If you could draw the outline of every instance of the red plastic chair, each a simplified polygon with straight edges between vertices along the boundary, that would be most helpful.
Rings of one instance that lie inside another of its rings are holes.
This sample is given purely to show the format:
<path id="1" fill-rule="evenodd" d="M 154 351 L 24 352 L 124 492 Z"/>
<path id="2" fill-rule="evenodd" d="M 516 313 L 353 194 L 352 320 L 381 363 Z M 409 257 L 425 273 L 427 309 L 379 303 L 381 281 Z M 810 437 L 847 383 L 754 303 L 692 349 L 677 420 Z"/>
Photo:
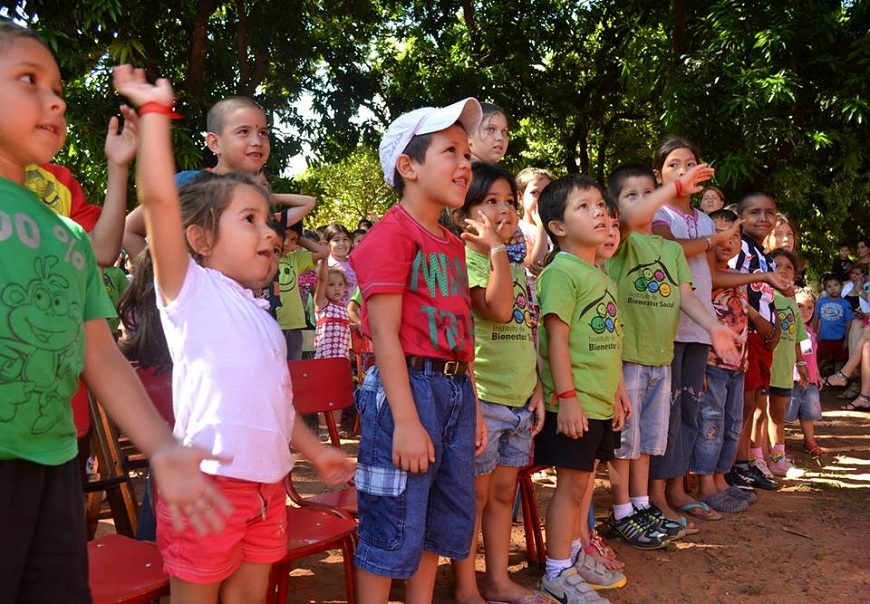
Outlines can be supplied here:
<path id="1" fill-rule="evenodd" d="M 530 563 L 544 564 L 546 560 L 546 551 L 541 524 L 541 520 L 536 495 L 535 486 L 531 476 L 547 468 L 547 466 L 529 465 L 520 470 L 518 475 L 519 489 L 522 510 L 527 552 L 527 558 Z"/>
<path id="2" fill-rule="evenodd" d="M 94 604 L 136 604 L 149 602 L 170 594 L 170 579 L 163 570 L 163 562 L 156 545 L 151 542 L 139 541 L 120 535 L 114 534 L 98 538 L 88 543 L 89 573 L 89 582 Z"/>
<path id="3" fill-rule="evenodd" d="M 324 413 L 331 445 L 340 448 L 340 440 L 336 423 L 331 412 L 348 408 L 354 404 L 354 390 L 350 364 L 346 358 L 292 361 L 288 363 L 292 382 L 293 394 L 293 403 L 297 414 Z M 351 482 L 342 489 L 309 496 L 300 495 L 293 484 L 293 472 L 285 478 L 285 486 L 290 497 L 297 505 L 304 506 L 312 505 L 343 510 L 354 516 L 357 516 L 357 497 L 355 488 Z"/>
<path id="4" fill-rule="evenodd" d="M 339 510 L 330 510 L 313 506 L 296 507 L 287 505 L 287 516 L 288 549 L 286 557 L 272 566 L 267 601 L 276 604 L 286 604 L 289 585 L 289 574 L 293 562 L 307 556 L 338 548 L 342 550 L 348 604 L 355 604 L 355 594 L 353 561 L 357 524 L 356 520 Z"/>

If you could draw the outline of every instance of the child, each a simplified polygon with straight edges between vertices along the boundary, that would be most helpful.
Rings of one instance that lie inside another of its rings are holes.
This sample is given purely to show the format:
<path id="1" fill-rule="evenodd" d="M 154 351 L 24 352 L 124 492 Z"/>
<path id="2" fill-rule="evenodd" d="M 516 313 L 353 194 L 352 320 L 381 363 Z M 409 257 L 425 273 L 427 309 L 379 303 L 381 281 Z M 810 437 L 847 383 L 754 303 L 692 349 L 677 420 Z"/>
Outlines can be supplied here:
<path id="1" fill-rule="evenodd" d="M 809 288 L 799 288 L 795 294 L 795 300 L 809 340 L 802 345 L 803 359 L 806 364 L 807 380 L 805 384 L 801 384 L 801 377 L 797 370 L 797 362 L 793 376 L 794 384 L 791 397 L 785 415 L 785 422 L 792 422 L 799 418 L 803 436 L 803 450 L 816 458 L 825 454 L 825 450 L 817 443 L 814 430 L 816 421 L 822 419 L 822 414 L 819 389 L 821 385 L 816 354 L 817 346 L 815 333 L 812 327 L 816 297 L 814 292 Z"/>
<path id="2" fill-rule="evenodd" d="M 738 337 L 718 322 L 692 291 L 692 275 L 680 245 L 652 233 L 652 219 L 662 204 L 681 192 L 690 195 L 701 190 L 700 183 L 713 176 L 713 170 L 699 163 L 656 190 L 655 173 L 646 166 L 628 165 L 616 169 L 610 180 L 608 193 L 617 200 L 626 233 L 615 255 L 607 263 L 608 273 L 617 283 L 623 333 L 622 373 L 634 414 L 626 423 L 621 443 L 611 464 L 620 477 L 614 490 L 614 505 L 610 523 L 612 531 L 638 549 L 657 549 L 668 541 L 685 535 L 690 527 L 681 517 L 671 519 L 649 499 L 650 457 L 666 455 L 666 448 L 683 446 L 679 439 L 670 438 L 669 423 L 681 421 L 681 406 L 671 406 L 671 365 L 675 357 L 674 343 L 683 313 L 707 333 L 718 354 L 729 359 L 736 356 L 735 345 Z"/>
<path id="3" fill-rule="evenodd" d="M 475 429 L 476 404 L 468 370 L 473 354 L 473 331 L 463 245 L 437 222 L 443 208 L 461 208 L 472 176 L 467 136 L 477 130 L 481 117 L 480 104 L 473 98 L 442 108 L 420 108 L 392 121 L 380 145 L 380 159 L 387 185 L 396 189 L 402 199 L 373 227 L 351 258 L 363 298 L 362 332 L 373 339 L 376 365 L 368 371 L 357 402 L 362 427 L 356 478 L 359 513 L 359 542 L 355 557 L 358 600 L 363 604 L 387 602 L 392 578 L 406 579 L 406 602 L 431 601 L 439 554 L 460 560 L 468 556 L 474 525 L 474 448 L 483 444 L 485 428 Z"/>
<path id="4" fill-rule="evenodd" d="M 541 429 L 544 415 L 543 393 L 537 374 L 537 354 L 532 336 L 528 289 L 523 268 L 509 262 L 504 244 L 516 230 L 518 221 L 516 187 L 512 175 L 498 165 L 478 162 L 472 166 L 473 177 L 462 208 L 452 210 L 456 223 L 485 239 L 482 243 L 472 240 L 466 241 L 466 258 L 475 328 L 475 352 L 474 375 L 481 414 L 487 426 L 487 447 L 475 458 L 476 536 L 483 516 L 483 536 L 486 558 L 485 601 L 549 604 L 549 598 L 513 582 L 508 575 L 512 509 L 516 493 L 518 470 L 530 462 L 532 437 Z M 454 563 L 457 603 L 481 602 L 481 594 L 477 586 L 474 556 Z"/>
<path id="5" fill-rule="evenodd" d="M 622 405 L 615 405 L 620 376 L 622 335 L 616 307 L 616 284 L 594 266 L 596 249 L 608 238 L 608 223 L 604 192 L 594 180 L 582 175 L 573 175 L 553 181 L 543 192 L 539 200 L 540 217 L 555 247 L 550 261 L 538 278 L 538 291 L 544 329 L 540 331 L 540 353 L 543 359 L 542 376 L 547 410 L 543 430 L 535 437 L 535 464 L 556 466 L 557 484 L 546 517 L 547 552 L 546 571 L 541 588 L 550 597 L 567 604 L 602 601 L 579 573 L 574 564 L 583 564 L 587 558 L 572 559 L 572 543 L 586 519 L 580 509 L 597 461 L 613 460 L 614 431 L 623 428 Z M 614 573 L 619 579 L 606 587 L 619 587 L 625 584 L 624 574 Z"/>
<path id="6" fill-rule="evenodd" d="M 794 299 L 777 293 L 774 300 L 775 320 L 781 335 L 773 355 L 769 391 L 769 400 L 767 412 L 769 441 L 771 448 L 769 469 L 776 476 L 787 476 L 794 467 L 785 455 L 785 412 L 792 395 L 793 377 L 796 370 L 800 376 L 800 386 L 806 386 L 808 382 L 807 365 L 803 358 L 802 343 L 809 340 Z M 797 259 L 790 251 L 780 248 L 770 252 L 770 257 L 775 263 L 775 271 L 793 282 L 795 278 Z M 759 444 L 765 441 L 759 429 L 762 422 L 756 421 L 753 431 L 754 441 Z"/>
<path id="7" fill-rule="evenodd" d="M 769 386 L 773 350 L 777 344 L 781 335 L 774 314 L 774 287 L 768 282 L 759 282 L 748 287 L 750 325 L 747 337 L 747 367 L 744 384 L 744 420 L 735 463 L 730 479 L 735 484 L 740 483 L 773 491 L 778 487 L 765 462 L 761 442 L 752 447 L 753 417 L 761 417 L 766 406 L 766 390 Z M 773 262 L 763 249 L 763 242 L 773 229 L 777 215 L 775 201 L 769 196 L 760 192 L 751 192 L 738 201 L 737 214 L 743 221 L 741 250 L 729 263 L 729 267 L 740 273 L 761 275 L 775 273 Z M 790 296 L 793 290 L 793 282 L 790 287 L 780 283 L 781 291 Z"/>
<path id="8" fill-rule="evenodd" d="M 347 307 L 341 301 L 345 296 L 347 288 L 347 281 L 346 274 L 341 268 L 330 268 L 325 260 L 321 260 L 319 264 L 317 284 L 314 297 L 314 307 L 316 319 L 315 350 L 315 358 L 349 358 L 350 322 Z"/>
<path id="9" fill-rule="evenodd" d="M 6 21 L 0 21 L 0 154 L 0 195 L 4 228 L 0 248 L 0 368 L 0 536 L 0 594 L 7 601 L 90 603 L 82 487 L 70 398 L 77 389 L 79 375 L 123 431 L 149 459 L 176 525 L 189 524 L 204 532 L 221 531 L 228 504 L 200 474 L 198 465 L 205 459 L 218 459 L 199 449 L 180 446 L 151 405 L 140 382 L 112 339 L 106 320 L 115 314 L 106 296 L 86 232 L 74 222 L 51 211 L 25 185 L 26 166 L 48 162 L 62 147 L 67 131 L 60 70 L 46 43 L 35 33 Z"/>
<path id="10" fill-rule="evenodd" d="M 469 132 L 468 143 L 472 156 L 473 161 L 485 162 L 497 164 L 502 160 L 508 149 L 509 137 L 509 131 L 506 113 L 501 107 L 491 103 L 481 103 L 482 119 L 479 127 L 472 132 Z"/>
<path id="11" fill-rule="evenodd" d="M 175 431 L 186 443 L 200 443 L 217 454 L 233 455 L 232 464 L 204 463 L 201 471 L 235 505 L 226 530 L 219 539 L 207 539 L 169 524 L 170 513 L 160 491 L 157 506 L 158 543 L 174 596 L 190 602 L 213 602 L 218 598 L 264 601 L 272 562 L 286 556 L 285 495 L 282 479 L 293 466 L 289 443 L 306 456 L 330 484 L 347 480 L 353 465 L 335 448 L 322 446 L 302 422 L 294 422 L 285 341 L 276 323 L 250 290 L 268 283 L 274 274 L 276 238 L 266 192 L 245 175 L 231 174 L 192 182 L 179 193 L 175 182 L 169 123 L 174 96 L 166 79 L 149 85 L 142 70 L 122 66 L 115 69 L 115 87 L 139 108 L 141 145 L 137 161 L 137 189 L 145 211 L 156 282 L 156 299 L 173 362 L 173 402 L 176 420 Z"/>
<path id="12" fill-rule="evenodd" d="M 816 320 L 818 327 L 818 343 L 817 358 L 819 363 L 831 362 L 833 367 L 833 373 L 837 372 L 848 359 L 848 348 L 846 339 L 851 322 L 855 318 L 851 305 L 841 297 L 842 283 L 840 279 L 832 273 L 824 273 L 820 279 L 824 290 L 827 295 L 820 300 L 816 307 Z"/>
<path id="13" fill-rule="evenodd" d="M 327 253 L 318 243 L 302 237 L 302 222 L 297 222 L 287 227 L 284 238 L 283 253 L 278 260 L 278 277 L 277 282 L 280 304 L 276 310 L 276 319 L 284 334 L 287 346 L 287 361 L 302 359 L 303 343 L 302 331 L 306 328 L 305 312 L 299 286 L 299 276 L 309 270 L 316 268 L 318 262 L 326 257 Z M 282 219 L 286 218 L 286 211 L 282 211 Z"/>
<path id="14" fill-rule="evenodd" d="M 745 367 L 747 362 L 745 341 L 748 328 L 749 305 L 746 287 L 742 286 L 713 287 L 712 300 L 718 320 L 728 326 L 739 338 L 737 359 L 723 359 L 712 350 L 708 355 L 705 378 L 706 384 L 700 409 L 698 434 L 690 460 L 690 469 L 698 478 L 700 500 L 719 512 L 734 513 L 743 511 L 758 498 L 753 490 L 730 486 L 724 477 L 733 465 L 742 426 L 743 390 Z M 728 261 L 738 253 L 741 241 L 740 234 L 731 229 L 738 220 L 736 213 L 723 209 L 709 213 L 718 233 L 730 232 L 729 239 L 714 244 L 713 250 L 716 260 L 714 270 L 729 272 Z"/>
<path id="15" fill-rule="evenodd" d="M 853 264 L 851 257 L 851 247 L 846 243 L 841 243 L 838 248 L 838 254 L 833 261 L 830 272 L 840 279 L 841 282 L 847 279 Z"/>
<path id="16" fill-rule="evenodd" d="M 357 276 L 348 258 L 352 248 L 350 232 L 343 225 L 336 223 L 332 223 L 324 230 L 324 239 L 329 250 L 328 263 L 329 267 L 337 268 L 343 271 L 345 275 L 345 290 L 340 301 L 341 305 L 346 307 L 357 286 Z"/>
<path id="17" fill-rule="evenodd" d="M 535 280 L 543 266 L 543 262 L 549 249 L 549 240 L 538 214 L 538 201 L 540 193 L 552 181 L 552 176 L 547 170 L 536 168 L 525 168 L 516 177 L 517 195 L 523 210 L 522 218 L 519 225 L 525 240 L 526 255 L 523 262 L 525 267 L 530 291 L 530 300 L 532 305 L 534 327 L 537 327 L 537 302 L 535 288 Z"/>
<path id="18" fill-rule="evenodd" d="M 254 100 L 247 97 L 229 97 L 216 102 L 208 112 L 206 120 L 207 131 L 205 143 L 218 160 L 214 167 L 201 170 L 187 170 L 176 174 L 176 186 L 181 186 L 199 177 L 204 173 L 220 175 L 238 171 L 264 181 L 263 169 L 270 156 L 269 126 L 264 111 Z M 133 255 L 139 254 L 146 244 L 145 238 L 146 228 L 143 211 L 137 207 L 127 215 L 123 243 L 124 248 Z M 314 207 L 315 199 L 309 196 L 286 194 L 274 194 L 270 194 L 270 202 L 287 207 L 286 225 L 301 221 Z"/>

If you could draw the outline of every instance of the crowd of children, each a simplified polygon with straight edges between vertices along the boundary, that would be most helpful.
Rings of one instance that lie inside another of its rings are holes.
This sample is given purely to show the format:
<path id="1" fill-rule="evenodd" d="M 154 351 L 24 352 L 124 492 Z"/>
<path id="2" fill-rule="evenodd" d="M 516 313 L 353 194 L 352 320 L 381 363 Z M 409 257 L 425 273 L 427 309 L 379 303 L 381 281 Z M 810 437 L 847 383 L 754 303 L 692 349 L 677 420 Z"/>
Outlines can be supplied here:
<path id="1" fill-rule="evenodd" d="M 606 533 L 639 549 L 656 549 L 702 530 L 701 523 L 744 511 L 757 499 L 756 488 L 775 490 L 778 478 L 796 475 L 785 449 L 785 424 L 799 419 L 805 452 L 824 455 L 815 433 L 822 385 L 845 387 L 859 366 L 862 379 L 848 410 L 870 411 L 870 290 L 867 286 L 870 247 L 861 239 L 854 262 L 846 245 L 821 279 L 822 296 L 805 286 L 797 231 L 766 193 L 750 192 L 729 208 L 720 189 L 704 185 L 715 175 L 692 142 L 672 136 L 659 147 L 650 165 L 618 166 L 605 185 L 581 174 L 558 178 L 536 167 L 515 176 L 499 165 L 509 146 L 505 111 L 470 98 L 442 108 L 424 107 L 391 122 L 379 147 L 383 177 L 401 200 L 376 222 L 361 221 L 353 232 L 336 222 L 309 233 L 301 226 L 315 199 L 271 192 L 262 172 L 270 152 L 266 115 L 250 98 L 224 98 L 209 111 L 206 142 L 218 160 L 213 169 L 175 174 L 171 142 L 174 96 L 168 81 L 149 83 L 142 70 L 116 67 L 114 86 L 134 107 L 109 124 L 109 184 L 102 212 L 86 204 L 69 172 L 47 163 L 63 144 L 66 126 L 58 67 L 44 42 L 26 29 L 0 22 L 0 99 L 0 188 L 2 192 L 0 285 L 6 319 L 1 335 L 0 520 L 7 542 L 29 546 L 2 547 L 0 585 L 15 600 L 88 602 L 78 451 L 88 425 L 71 401 L 83 382 L 150 458 L 158 493 L 151 526 L 178 602 L 264 601 L 271 565 L 286 554 L 283 476 L 294 466 L 290 447 L 302 453 L 329 483 L 341 483 L 355 473 L 360 537 L 355 557 L 358 602 L 386 603 L 392 579 L 406 579 L 406 602 L 431 602 L 439 555 L 453 559 L 457 603 L 606 603 L 599 591 L 623 587 L 630 576 L 590 521 L 594 476 L 602 461 L 609 465 L 613 502 Z M 356 466 L 295 419 L 287 361 L 300 360 L 312 327 L 314 359 L 373 352 L 375 365 L 358 378 L 359 452 Z M 540 586 L 519 585 L 508 574 L 511 522 L 519 470 L 531 463 L 556 468 L 556 487 L 546 514 L 547 560 Z M 172 435 L 155 411 L 126 359 L 172 374 Z M 135 256 L 132 284 L 116 270 L 97 270 L 116 256 L 122 233 L 126 252 Z M 135 154 L 139 207 L 123 221 L 127 171 Z M 485 546 L 485 575 L 478 587 L 474 557 L 480 532 Z M 685 490 L 686 473 L 697 475 L 697 491 Z M 59 546 L 52 559 L 41 552 L 48 541 Z M 121 342 L 112 305 L 123 320 Z"/>

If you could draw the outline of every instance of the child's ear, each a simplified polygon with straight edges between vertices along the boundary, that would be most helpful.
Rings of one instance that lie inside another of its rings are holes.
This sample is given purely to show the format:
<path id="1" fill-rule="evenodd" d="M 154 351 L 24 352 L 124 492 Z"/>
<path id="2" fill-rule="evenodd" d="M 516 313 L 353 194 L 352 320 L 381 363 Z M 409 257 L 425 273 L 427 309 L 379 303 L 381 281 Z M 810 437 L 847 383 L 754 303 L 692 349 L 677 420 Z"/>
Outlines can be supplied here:
<path id="1" fill-rule="evenodd" d="M 220 138 L 217 134 L 210 132 L 206 133 L 206 143 L 209 149 L 215 156 L 219 156 L 220 146 Z"/>
<path id="2" fill-rule="evenodd" d="M 405 182 L 416 180 L 417 164 L 411 157 L 405 154 L 400 154 L 397 160 L 396 167 L 397 172 L 400 174 Z"/>
<path id="3" fill-rule="evenodd" d="M 659 171 L 660 170 L 653 170 L 655 177 L 655 178 L 657 185 L 661 186 L 663 184 L 661 175 Z"/>
<path id="4" fill-rule="evenodd" d="M 210 234 L 200 226 L 196 225 L 189 225 L 185 231 L 185 236 L 190 248 L 203 258 L 208 257 L 211 251 L 213 242 Z"/>
<path id="5" fill-rule="evenodd" d="M 564 227 L 564 223 L 560 220 L 550 220 L 547 225 L 548 230 L 554 235 L 558 237 L 564 237 L 566 234 Z"/>
<path id="6" fill-rule="evenodd" d="M 465 218 L 466 220 L 467 216 L 464 211 L 460 208 L 454 208 L 449 210 L 449 214 L 454 224 L 462 230 L 466 230 Z"/>

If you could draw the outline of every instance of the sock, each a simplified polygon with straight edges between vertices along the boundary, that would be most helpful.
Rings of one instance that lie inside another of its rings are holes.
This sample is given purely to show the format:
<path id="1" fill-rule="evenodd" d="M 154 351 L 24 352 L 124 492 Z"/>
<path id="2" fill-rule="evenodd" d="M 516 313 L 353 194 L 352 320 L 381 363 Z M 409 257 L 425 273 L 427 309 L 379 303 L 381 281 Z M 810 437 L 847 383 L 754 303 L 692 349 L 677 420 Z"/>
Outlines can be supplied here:
<path id="1" fill-rule="evenodd" d="M 571 546 L 571 559 L 572 563 L 576 563 L 579 554 L 582 549 L 582 543 L 579 538 L 572 541 Z"/>
<path id="2" fill-rule="evenodd" d="M 547 557 L 545 565 L 545 569 L 546 575 L 549 580 L 553 580 L 560 575 L 562 571 L 573 566 L 571 559 L 557 560 Z"/>
<path id="3" fill-rule="evenodd" d="M 618 521 L 632 515 L 634 511 L 633 507 L 631 503 L 624 504 L 613 504 L 613 511 L 614 519 Z"/>
<path id="4" fill-rule="evenodd" d="M 631 497 L 630 500 L 635 509 L 641 510 L 646 509 L 650 507 L 650 502 L 648 496 L 642 496 L 638 497 Z"/>
<path id="5" fill-rule="evenodd" d="M 750 461 L 754 461 L 760 459 L 764 459 L 763 452 L 761 448 L 750 448 Z"/>
<path id="6" fill-rule="evenodd" d="M 777 460 L 782 459 L 785 455 L 785 447 L 784 442 L 780 444 L 775 444 L 772 451 L 771 456 L 772 460 Z"/>

